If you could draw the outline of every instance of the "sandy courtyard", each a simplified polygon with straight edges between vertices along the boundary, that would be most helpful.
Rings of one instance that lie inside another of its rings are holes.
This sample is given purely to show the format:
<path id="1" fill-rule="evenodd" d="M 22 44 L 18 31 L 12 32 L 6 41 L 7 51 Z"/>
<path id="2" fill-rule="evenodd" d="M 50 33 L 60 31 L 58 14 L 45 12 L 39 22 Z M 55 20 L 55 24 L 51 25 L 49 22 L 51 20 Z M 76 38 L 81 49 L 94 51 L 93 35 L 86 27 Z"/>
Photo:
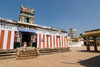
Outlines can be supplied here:
<path id="1" fill-rule="evenodd" d="M 70 52 L 60 53 L 48 55 L 44 55 L 36 58 L 31 59 L 19 60 L 14 59 L 0 60 L 0 67 L 100 67 L 100 52 L 92 52 L 94 51 L 90 52 L 86 52 L 86 47 L 73 47 L 69 49 L 72 51 Z M 90 48 L 93 50 L 93 47 Z M 97 48 L 100 50 L 100 47 Z"/>

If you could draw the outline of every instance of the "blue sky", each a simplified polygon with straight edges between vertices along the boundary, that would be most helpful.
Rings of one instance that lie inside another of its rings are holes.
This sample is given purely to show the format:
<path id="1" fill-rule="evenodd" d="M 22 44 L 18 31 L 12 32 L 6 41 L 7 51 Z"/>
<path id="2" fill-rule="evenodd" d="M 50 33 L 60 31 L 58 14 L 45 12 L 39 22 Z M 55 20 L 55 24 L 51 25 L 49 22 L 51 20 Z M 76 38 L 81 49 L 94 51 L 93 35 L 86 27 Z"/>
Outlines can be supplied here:
<path id="1" fill-rule="evenodd" d="M 35 24 L 43 25 L 51 27 L 63 29 L 68 31 L 69 33 L 69 29 L 72 28 L 76 28 L 79 34 L 82 33 L 84 33 L 84 31 L 95 29 L 96 29 L 100 28 L 100 0 L 70 0 L 67 4 L 65 3 L 69 0 L 0 0 L 0 17 L 9 19 L 18 21 L 19 20 L 20 8 L 21 3 L 24 6 L 28 7 L 32 9 L 32 7 L 35 11 L 35 16 L 34 14 L 35 20 Z"/>

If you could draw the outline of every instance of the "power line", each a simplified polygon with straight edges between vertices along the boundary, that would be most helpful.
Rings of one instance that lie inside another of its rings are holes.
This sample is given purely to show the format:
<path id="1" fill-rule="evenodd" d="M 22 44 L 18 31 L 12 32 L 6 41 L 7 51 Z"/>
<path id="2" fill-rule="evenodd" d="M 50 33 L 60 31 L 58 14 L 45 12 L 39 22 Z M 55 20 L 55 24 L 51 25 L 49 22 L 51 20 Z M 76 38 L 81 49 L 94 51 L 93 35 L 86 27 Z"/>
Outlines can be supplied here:
<path id="1" fill-rule="evenodd" d="M 68 0 L 60 9 L 50 20 L 51 22 L 62 10 L 71 0 Z"/>

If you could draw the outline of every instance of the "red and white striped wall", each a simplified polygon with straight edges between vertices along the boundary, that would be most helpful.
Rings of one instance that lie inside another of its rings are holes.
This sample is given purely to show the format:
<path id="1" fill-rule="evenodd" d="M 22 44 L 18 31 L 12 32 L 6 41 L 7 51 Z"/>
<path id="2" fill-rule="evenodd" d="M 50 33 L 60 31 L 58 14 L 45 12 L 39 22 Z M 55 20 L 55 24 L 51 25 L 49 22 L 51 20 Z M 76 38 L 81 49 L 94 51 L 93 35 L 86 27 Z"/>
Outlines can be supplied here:
<path id="1" fill-rule="evenodd" d="M 40 48 L 53 48 L 64 47 L 68 47 L 67 41 L 65 40 L 67 40 L 65 36 L 59 35 L 61 36 L 56 35 L 52 35 L 42 34 L 37 34 L 37 47 Z M 42 42 L 41 43 L 41 39 L 42 37 L 44 41 Z"/>
<path id="2" fill-rule="evenodd" d="M 0 49 L 13 49 L 14 41 L 14 31 L 13 30 L 5 29 L 0 29 Z"/>

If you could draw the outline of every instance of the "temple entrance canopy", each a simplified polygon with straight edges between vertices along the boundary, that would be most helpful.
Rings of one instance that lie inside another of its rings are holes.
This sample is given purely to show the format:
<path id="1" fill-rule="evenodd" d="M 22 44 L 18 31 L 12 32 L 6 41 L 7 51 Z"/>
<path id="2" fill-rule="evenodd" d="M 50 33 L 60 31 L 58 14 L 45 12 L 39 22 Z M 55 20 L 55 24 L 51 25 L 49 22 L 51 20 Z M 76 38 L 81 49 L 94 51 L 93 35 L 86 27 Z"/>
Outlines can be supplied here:
<path id="1" fill-rule="evenodd" d="M 95 29 L 97 30 L 93 30 L 87 31 L 82 35 L 86 36 L 86 40 L 87 50 L 90 50 L 89 38 L 92 37 L 93 37 L 93 43 L 95 51 L 97 51 L 97 39 L 95 38 L 100 37 L 100 29 Z"/>
<path id="2" fill-rule="evenodd" d="M 33 42 L 33 38 L 36 33 L 36 30 L 25 28 L 19 28 L 20 35 L 21 37 L 20 42 L 22 43 L 20 43 L 22 47 L 23 45 L 23 43 L 26 42 L 28 47 L 31 47 Z"/>

